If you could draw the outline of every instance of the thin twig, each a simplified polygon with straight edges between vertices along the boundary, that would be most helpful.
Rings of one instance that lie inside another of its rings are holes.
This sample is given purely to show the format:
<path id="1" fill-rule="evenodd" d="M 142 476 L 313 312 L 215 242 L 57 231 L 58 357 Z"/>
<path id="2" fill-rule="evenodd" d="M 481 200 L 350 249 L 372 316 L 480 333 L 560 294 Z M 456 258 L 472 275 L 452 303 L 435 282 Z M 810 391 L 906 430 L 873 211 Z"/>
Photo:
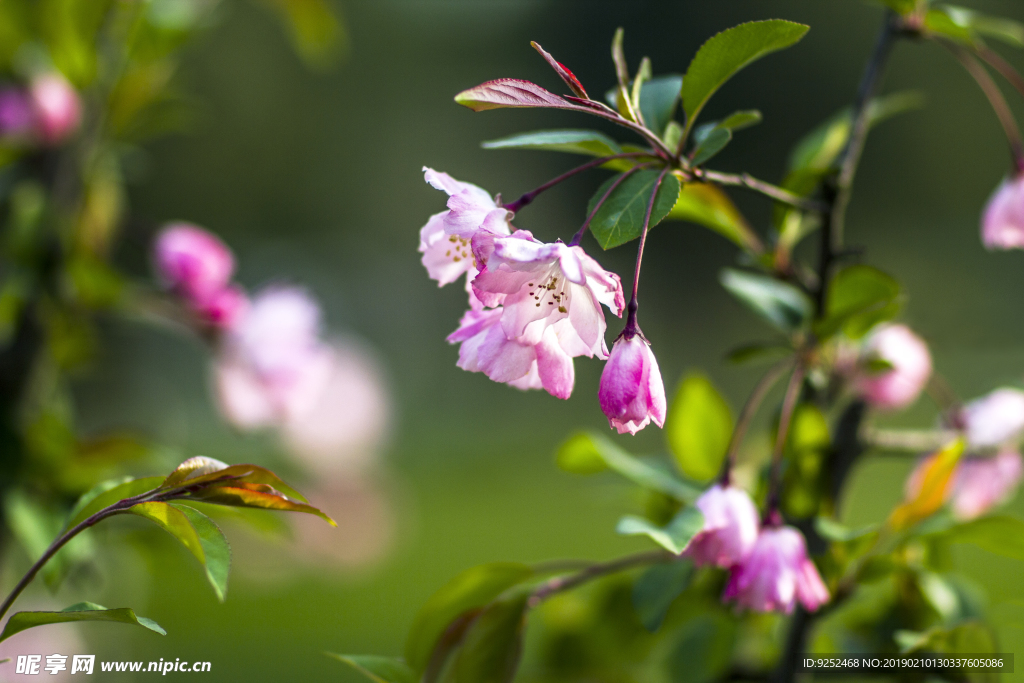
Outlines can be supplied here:
<path id="1" fill-rule="evenodd" d="M 959 432 L 952 430 L 906 430 L 880 429 L 865 425 L 859 435 L 860 440 L 867 445 L 878 449 L 894 451 L 904 451 L 916 454 L 935 450 L 947 445 L 958 436 Z"/>
<path id="2" fill-rule="evenodd" d="M 580 228 L 570 241 L 569 246 L 578 246 L 584 235 L 597 213 L 617 187 L 634 173 L 640 170 L 644 167 L 639 165 L 628 170 L 619 176 L 599 200 Z"/>
<path id="3" fill-rule="evenodd" d="M 976 49 L 976 54 L 999 73 L 1024 97 L 1024 77 L 1007 61 L 1000 55 L 988 47 L 982 46 Z"/>
<path id="4" fill-rule="evenodd" d="M 665 550 L 654 550 L 627 556 L 603 563 L 596 563 L 572 575 L 556 577 L 542 583 L 534 591 L 528 603 L 530 607 L 535 607 L 548 598 L 557 593 L 572 589 L 590 581 L 604 576 L 641 566 L 666 562 L 676 557 Z"/>
<path id="5" fill-rule="evenodd" d="M 643 152 L 629 152 L 598 158 L 568 171 L 534 189 L 522 195 L 516 200 L 503 206 L 508 210 L 515 213 L 525 206 L 530 204 L 541 193 L 582 172 L 618 159 L 645 157 L 654 157 L 653 153 Z"/>
<path id="6" fill-rule="evenodd" d="M 765 516 L 766 523 L 774 520 L 777 514 L 781 496 L 781 475 L 783 455 L 792 419 L 800 394 L 805 373 L 805 368 L 802 360 L 797 362 L 789 381 L 782 405 L 779 424 L 772 456 L 772 463 Z"/>
<path id="7" fill-rule="evenodd" d="M 793 358 L 787 358 L 773 365 L 757 383 L 742 409 L 731 437 L 727 452 L 722 479 L 723 483 L 727 485 L 730 479 L 730 472 L 735 463 L 745 435 L 760 405 L 772 387 L 793 363 Z"/>
<path id="8" fill-rule="evenodd" d="M 721 185 L 747 188 L 753 190 L 780 202 L 801 210 L 819 213 L 826 213 L 830 208 L 826 203 L 797 195 L 785 189 L 757 179 L 747 173 L 739 174 L 730 174 L 709 170 L 695 169 L 694 173 L 696 177 Z"/>

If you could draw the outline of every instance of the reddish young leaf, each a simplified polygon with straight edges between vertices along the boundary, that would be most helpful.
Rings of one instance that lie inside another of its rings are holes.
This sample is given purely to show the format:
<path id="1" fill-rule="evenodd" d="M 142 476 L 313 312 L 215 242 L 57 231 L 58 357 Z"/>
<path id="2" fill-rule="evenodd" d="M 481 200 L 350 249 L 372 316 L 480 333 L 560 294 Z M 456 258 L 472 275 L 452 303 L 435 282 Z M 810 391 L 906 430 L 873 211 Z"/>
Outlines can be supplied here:
<path id="1" fill-rule="evenodd" d="M 588 111 L 585 107 L 573 104 L 561 97 L 531 82 L 519 79 L 506 78 L 489 81 L 459 93 L 455 98 L 456 102 L 475 111 L 482 111 L 499 108 L 552 108 Z"/>
<path id="2" fill-rule="evenodd" d="M 169 488 L 186 484 L 191 486 L 207 483 L 216 486 L 218 481 L 234 486 L 242 483 L 265 484 L 290 497 L 306 503 L 306 499 L 299 492 L 284 482 L 273 472 L 265 468 L 249 464 L 242 464 L 229 466 L 209 458 L 193 458 L 184 463 L 162 484 L 161 488 Z M 203 459 L 209 463 L 217 463 L 219 467 L 209 464 L 186 471 L 186 464 Z"/>
<path id="3" fill-rule="evenodd" d="M 572 71 L 559 62 L 549 53 L 542 48 L 538 43 L 531 41 L 531 45 L 549 64 L 566 84 L 578 97 L 589 100 L 590 99 L 582 85 L 575 76 Z"/>
<path id="4" fill-rule="evenodd" d="M 334 520 L 320 510 L 310 505 L 298 502 L 290 499 L 270 486 L 264 484 L 242 483 L 231 482 L 231 485 L 218 485 L 195 492 L 187 499 L 222 505 L 302 512 L 315 515 L 325 520 L 333 526 L 337 526 Z"/>

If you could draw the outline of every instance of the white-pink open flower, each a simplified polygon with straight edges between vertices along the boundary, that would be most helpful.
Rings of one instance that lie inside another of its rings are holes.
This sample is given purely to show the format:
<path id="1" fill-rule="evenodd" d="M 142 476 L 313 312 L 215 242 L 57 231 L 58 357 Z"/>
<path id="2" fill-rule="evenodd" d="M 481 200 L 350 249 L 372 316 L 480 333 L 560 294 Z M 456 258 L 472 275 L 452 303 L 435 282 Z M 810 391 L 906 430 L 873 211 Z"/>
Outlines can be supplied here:
<path id="1" fill-rule="evenodd" d="M 830 594 L 814 564 L 807 555 L 805 541 L 799 531 L 790 526 L 763 528 L 746 559 L 731 570 L 730 577 L 723 596 L 727 600 L 734 600 L 741 607 L 761 612 L 777 612 L 792 613 L 798 599 L 808 611 L 815 611 L 830 599 Z"/>
<path id="2" fill-rule="evenodd" d="M 567 334 L 560 334 L 563 348 L 572 356 L 585 355 L 607 359 L 608 352 L 604 337 L 606 326 L 602 303 L 620 318 L 625 304 L 619 276 L 605 270 L 578 246 L 571 247 L 559 242 L 548 244 L 536 240 L 526 231 L 521 230 L 508 237 L 494 239 L 486 266 L 473 282 L 476 294 L 487 306 L 499 299 L 503 304 L 502 326 L 507 337 L 526 344 L 538 344 L 547 327 L 567 319 L 576 339 Z"/>
<path id="3" fill-rule="evenodd" d="M 558 398 L 567 399 L 571 394 L 574 382 L 574 370 L 572 358 L 562 347 L 559 334 L 575 334 L 567 325 L 555 325 L 547 327 L 536 344 L 526 344 L 508 339 L 501 325 L 504 310 L 500 308 L 467 311 L 460 322 L 460 327 L 447 338 L 450 343 L 460 343 L 458 367 L 468 371 L 483 373 L 491 379 L 522 389 L 542 388 Z"/>
<path id="4" fill-rule="evenodd" d="M 419 250 L 423 254 L 422 261 L 430 277 L 443 286 L 455 281 L 465 272 L 474 277 L 477 268 L 471 242 L 475 234 L 481 231 L 503 236 L 509 235 L 511 231 L 509 223 L 512 214 L 496 203 L 486 191 L 474 185 L 455 180 L 447 174 L 424 167 L 425 180 L 432 186 L 449 194 L 448 210 L 433 215 L 421 230 Z"/>
<path id="5" fill-rule="evenodd" d="M 958 415 L 965 429 L 968 448 L 988 448 L 997 446 L 1019 435 L 1024 429 L 1024 391 L 1011 388 L 1000 388 L 967 404 Z"/>
<path id="6" fill-rule="evenodd" d="M 615 342 L 601 377 L 599 389 L 599 400 L 601 408 L 608 419 L 611 427 L 617 429 L 619 434 L 626 433 L 635 434 L 652 421 L 659 427 L 663 426 L 667 408 L 667 402 L 663 381 L 657 361 L 647 342 L 639 335 L 628 336 L 624 335 Z"/>
<path id="7" fill-rule="evenodd" d="M 1019 453 L 1013 450 L 1004 450 L 992 457 L 966 457 L 958 463 L 949 488 L 948 497 L 953 514 L 957 519 L 966 520 L 977 518 L 996 506 L 1007 501 L 1016 490 L 1024 473 L 1024 464 Z"/>
<path id="8" fill-rule="evenodd" d="M 61 73 L 54 71 L 40 75 L 33 79 L 29 87 L 29 92 L 35 115 L 38 132 L 44 142 L 53 145 L 61 143 L 77 130 L 81 122 L 82 106 L 78 93 Z"/>
<path id="9" fill-rule="evenodd" d="M 217 367 L 217 394 L 222 411 L 230 422 L 243 429 L 282 424 L 312 409 L 321 398 L 333 371 L 333 360 L 330 348 L 320 340 L 320 311 L 315 301 L 302 289 L 291 287 L 271 287 L 257 294 L 237 324 L 227 332 Z"/>
<path id="10" fill-rule="evenodd" d="M 750 553 L 757 539 L 760 525 L 757 509 L 747 492 L 735 487 L 716 484 L 705 491 L 694 504 L 704 516 L 704 527 L 691 541 L 683 555 L 689 557 L 699 566 L 712 565 L 724 568 L 729 568 L 745 560 Z"/>
<path id="11" fill-rule="evenodd" d="M 866 372 L 857 380 L 857 388 L 864 398 L 874 406 L 885 409 L 900 409 L 912 404 L 918 397 L 930 378 L 932 367 L 931 357 L 926 344 L 905 325 L 890 324 L 881 326 L 868 337 L 864 349 L 864 356 L 869 359 L 878 359 L 889 363 L 892 368 L 879 372 Z"/>
<path id="12" fill-rule="evenodd" d="M 1005 180 L 991 197 L 985 208 L 982 219 L 981 234 L 983 244 L 989 249 L 1006 250 L 1016 248 L 1024 248 L 1024 174 L 1014 178 Z"/>

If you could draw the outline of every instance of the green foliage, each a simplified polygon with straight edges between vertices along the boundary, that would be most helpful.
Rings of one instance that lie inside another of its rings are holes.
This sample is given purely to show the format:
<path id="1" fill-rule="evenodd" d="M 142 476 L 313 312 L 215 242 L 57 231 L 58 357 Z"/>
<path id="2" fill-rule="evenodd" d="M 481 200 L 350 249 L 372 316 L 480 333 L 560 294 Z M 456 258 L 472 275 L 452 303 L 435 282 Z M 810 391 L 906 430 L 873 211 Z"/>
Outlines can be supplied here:
<path id="1" fill-rule="evenodd" d="M 783 20 L 769 20 L 742 24 L 722 32 L 708 40 L 699 50 L 690 64 L 684 77 L 682 92 L 683 107 L 687 117 L 687 127 L 691 130 L 698 115 L 712 95 L 737 72 L 754 61 L 766 55 L 793 45 L 805 35 L 810 27 Z"/>
<path id="2" fill-rule="evenodd" d="M 731 660 L 736 628 L 724 616 L 717 614 L 702 614 L 690 620 L 681 631 L 669 661 L 671 680 L 675 683 L 709 683 L 720 679 L 728 667 Z"/>
<path id="3" fill-rule="evenodd" d="M 524 133 L 482 143 L 485 149 L 536 149 L 565 152 L 600 157 L 611 156 L 621 153 L 622 149 L 616 141 L 604 134 L 596 131 L 578 130 L 549 130 Z"/>
<path id="4" fill-rule="evenodd" d="M 666 440 L 680 470 L 689 478 L 703 482 L 709 481 L 720 473 L 730 440 L 734 424 L 729 405 L 708 379 L 701 374 L 689 374 L 681 382 L 668 413 L 665 429 Z"/>
<path id="5" fill-rule="evenodd" d="M 835 276 L 828 292 L 825 318 L 815 326 L 815 332 L 822 337 L 828 337 L 842 329 L 847 336 L 856 339 L 862 337 L 876 325 L 893 318 L 899 313 L 901 306 L 901 289 L 899 283 L 892 277 L 870 266 L 859 264 L 840 270 Z"/>
<path id="6" fill-rule="evenodd" d="M 695 507 L 691 506 L 683 509 L 674 517 L 666 527 L 659 527 L 642 518 L 633 516 L 625 516 L 619 522 L 616 529 L 618 533 L 625 535 L 645 535 L 662 547 L 674 554 L 678 554 L 684 551 L 694 536 L 702 530 L 704 523 L 704 515 Z"/>
<path id="7" fill-rule="evenodd" d="M 703 125 L 694 130 L 694 148 L 689 155 L 692 166 L 700 166 L 713 157 L 720 151 L 732 140 L 733 132 L 755 125 L 762 120 L 761 112 L 754 110 L 736 112 L 722 121 Z"/>
<path id="8" fill-rule="evenodd" d="M 691 584 L 694 572 L 693 564 L 687 558 L 653 565 L 638 577 L 633 586 L 632 599 L 634 607 L 645 628 L 652 633 L 660 628 L 669 609 L 673 603 Z"/>
<path id="9" fill-rule="evenodd" d="M 990 16 L 966 8 L 950 5 L 939 5 L 925 14 L 925 27 L 928 31 L 969 47 L 983 46 L 983 37 L 990 37 L 1017 48 L 1024 48 L 1024 24 L 1007 18 Z"/>
<path id="10" fill-rule="evenodd" d="M 0 635 L 0 642 L 29 628 L 51 624 L 88 621 L 121 623 L 138 626 L 165 636 L 167 632 L 155 622 L 147 618 L 137 617 L 131 608 L 107 608 L 90 602 L 81 602 L 60 611 L 44 611 L 18 612 L 11 616 Z"/>
<path id="11" fill-rule="evenodd" d="M 511 683 L 515 676 L 522 649 L 522 644 L 529 593 L 520 592 L 505 599 L 497 600 L 485 607 L 469 626 L 465 634 L 463 643 L 453 664 L 453 683 Z"/>
<path id="12" fill-rule="evenodd" d="M 969 543 L 990 552 L 1024 562 L 1024 521 L 1006 516 L 991 516 L 981 518 L 954 526 L 940 536 L 949 543 Z"/>
<path id="13" fill-rule="evenodd" d="M 431 654 L 448 625 L 464 613 L 482 608 L 507 590 L 533 577 L 533 569 L 527 565 L 514 563 L 491 563 L 471 568 L 460 574 L 439 590 L 426 602 L 417 615 L 409 632 L 405 647 L 405 659 L 416 672 L 423 672 L 431 658 Z"/>
<path id="14" fill-rule="evenodd" d="M 643 488 L 666 495 L 675 500 L 685 502 L 693 502 L 702 493 L 699 489 L 678 479 L 668 472 L 648 464 L 627 453 L 604 436 L 593 433 L 579 433 L 574 435 L 560 447 L 556 457 L 559 466 L 567 471 L 579 474 L 591 474 L 610 469 Z"/>
<path id="15" fill-rule="evenodd" d="M 103 482 L 82 496 L 70 513 L 65 529 L 72 529 L 80 523 L 101 510 L 121 500 L 133 497 L 155 489 L 162 483 L 164 477 L 146 477 L 148 478 L 111 480 Z"/>
<path id="16" fill-rule="evenodd" d="M 759 252 L 762 248 L 759 240 L 745 219 L 724 191 L 714 185 L 701 183 L 685 183 L 681 188 L 678 200 L 665 220 L 680 220 L 692 222 L 709 228 L 749 252 Z"/>
<path id="17" fill-rule="evenodd" d="M 401 659 L 368 655 L 345 655 L 326 653 L 330 657 L 347 664 L 357 671 L 361 673 L 375 683 L 415 683 L 417 679 L 411 668 Z"/>
<path id="18" fill-rule="evenodd" d="M 594 215 L 590 225 L 590 231 L 602 248 L 609 249 L 626 243 L 641 236 L 652 194 L 661 172 L 656 170 L 643 170 L 633 173 L 618 184 Z M 680 182 L 672 173 L 664 175 L 651 211 L 649 228 L 653 228 L 668 216 L 679 196 Z M 609 179 L 598 188 L 587 207 L 588 216 L 593 213 L 598 203 L 615 183 L 620 180 L 620 175 Z"/>
<path id="19" fill-rule="evenodd" d="M 344 24 L 336 7 L 327 0 L 265 0 L 279 12 L 286 24 L 295 49 L 309 65 L 322 68 L 331 65 L 347 47 L 347 38 Z"/>
<path id="20" fill-rule="evenodd" d="M 808 296 L 803 291 L 788 283 L 768 276 L 728 268 L 723 270 L 720 279 L 722 284 L 729 292 L 768 322 L 783 332 L 791 333 L 803 327 L 809 320 L 813 312 L 813 304 Z"/>
<path id="21" fill-rule="evenodd" d="M 669 124 L 673 119 L 679 100 L 683 77 L 679 75 L 666 75 L 652 78 L 643 83 L 639 95 L 639 107 L 645 123 L 648 128 L 660 136 L 663 136 Z"/>
<path id="22" fill-rule="evenodd" d="M 880 3 L 888 7 L 899 14 L 904 15 L 912 13 L 916 8 L 916 0 L 879 0 Z"/>
<path id="23" fill-rule="evenodd" d="M 799 404 L 794 413 L 787 442 L 786 457 L 789 465 L 786 473 L 783 503 L 787 516 L 794 518 L 808 518 L 818 513 L 819 502 L 822 498 L 826 459 L 831 442 L 828 422 L 818 407 L 810 404 Z"/>

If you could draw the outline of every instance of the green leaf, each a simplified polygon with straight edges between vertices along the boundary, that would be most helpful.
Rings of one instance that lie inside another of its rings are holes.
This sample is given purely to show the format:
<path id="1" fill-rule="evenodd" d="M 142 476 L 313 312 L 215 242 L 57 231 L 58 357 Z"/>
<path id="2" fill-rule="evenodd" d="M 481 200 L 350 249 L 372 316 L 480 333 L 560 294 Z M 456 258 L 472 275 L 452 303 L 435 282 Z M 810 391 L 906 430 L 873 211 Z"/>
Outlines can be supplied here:
<path id="1" fill-rule="evenodd" d="M 528 132 L 482 143 L 484 149 L 536 149 L 565 152 L 600 157 L 612 156 L 621 153 L 622 149 L 616 141 L 602 133 L 595 131 L 565 129 Z"/>
<path id="2" fill-rule="evenodd" d="M 115 608 L 109 609 L 93 603 L 83 602 L 71 606 L 61 611 L 43 611 L 19 612 L 10 617 L 0 635 L 0 642 L 24 630 L 38 626 L 61 623 L 88 621 L 100 621 L 122 623 L 138 626 L 166 636 L 166 631 L 155 622 L 147 618 L 137 617 L 131 608 Z"/>
<path id="3" fill-rule="evenodd" d="M 792 332 L 800 328 L 810 319 L 813 309 L 813 305 L 809 297 L 802 291 L 794 286 L 768 276 L 730 269 L 723 269 L 720 279 L 724 287 L 732 294 L 774 326 L 784 332 Z"/>
<path id="4" fill-rule="evenodd" d="M 792 347 L 780 342 L 761 342 L 740 346 L 729 351 L 725 358 L 731 363 L 741 364 L 768 359 L 779 359 L 792 353 Z"/>
<path id="5" fill-rule="evenodd" d="M 857 264 L 846 268 L 837 273 L 829 289 L 826 307 L 826 317 L 814 329 L 821 338 L 827 338 L 841 329 L 851 338 L 858 339 L 879 323 L 893 318 L 899 313 L 901 289 L 899 283 L 888 275 L 870 266 Z"/>
<path id="6" fill-rule="evenodd" d="M 726 147 L 732 139 L 732 134 L 730 129 L 714 126 L 702 138 L 699 143 L 691 153 L 691 164 L 694 166 L 700 166 L 712 158 L 719 152 Z"/>
<path id="7" fill-rule="evenodd" d="M 102 483 L 81 497 L 69 516 L 65 529 L 71 529 L 97 512 L 121 500 L 129 498 L 157 489 L 163 481 L 163 477 L 148 477 L 139 479 L 133 479 L 119 483 L 115 481 Z"/>
<path id="8" fill-rule="evenodd" d="M 928 31 L 969 47 L 975 47 L 979 43 L 977 34 L 968 26 L 961 24 L 949 14 L 941 9 L 930 9 L 925 16 L 924 27 Z"/>
<path id="9" fill-rule="evenodd" d="M 300 512 L 317 516 L 333 526 L 337 526 L 336 522 L 316 507 L 291 500 L 271 486 L 263 484 L 238 483 L 233 486 L 219 485 L 206 488 L 192 494 L 189 499 L 221 505 L 255 508 L 271 510 Z"/>
<path id="10" fill-rule="evenodd" d="M 668 663 L 670 679 L 673 683 L 712 683 L 723 678 L 732 659 L 732 653 L 735 636 L 735 627 L 733 621 L 721 614 L 701 614 L 688 622 L 679 630 L 674 648 Z"/>
<path id="11" fill-rule="evenodd" d="M 693 578 L 694 568 L 690 560 L 683 559 L 654 565 L 644 572 L 634 583 L 632 593 L 633 605 L 646 629 L 653 633 L 659 629 L 671 605 L 680 594 L 688 588 Z"/>
<path id="12" fill-rule="evenodd" d="M 682 75 L 666 75 L 653 78 L 642 84 L 639 100 L 641 113 L 648 128 L 660 136 L 664 134 L 669 123 L 673 118 L 680 95 L 683 79 Z"/>
<path id="13" fill-rule="evenodd" d="M 820 536 L 826 540 L 845 543 L 858 540 L 868 536 L 876 536 L 878 532 L 878 526 L 873 524 L 855 529 L 849 528 L 836 520 L 829 517 L 816 517 L 814 521 L 815 529 Z"/>
<path id="14" fill-rule="evenodd" d="M 138 504 L 130 508 L 129 512 L 152 521 L 176 538 L 189 550 L 204 567 L 208 578 L 219 600 L 223 602 L 226 596 L 228 572 L 230 565 L 230 551 L 225 538 L 218 527 L 208 518 L 198 511 L 183 505 L 177 505 L 160 502 L 147 502 Z"/>
<path id="15" fill-rule="evenodd" d="M 708 379 L 701 374 L 689 374 L 681 383 L 668 413 L 665 434 L 670 449 L 680 470 L 689 478 L 704 482 L 710 481 L 720 472 L 733 430 L 733 418 L 728 404 Z"/>
<path id="16" fill-rule="evenodd" d="M 330 653 L 325 653 L 329 657 L 336 659 L 348 665 L 368 678 L 375 683 L 416 683 L 416 674 L 402 659 L 368 655 L 345 655 Z"/>
<path id="17" fill-rule="evenodd" d="M 486 605 L 508 589 L 532 577 L 534 571 L 526 564 L 498 562 L 473 567 L 461 573 L 438 591 L 423 605 L 410 628 L 405 647 L 405 659 L 416 672 L 423 671 L 439 638 L 449 624 L 463 613 Z"/>
<path id="18" fill-rule="evenodd" d="M 642 170 L 632 174 L 618 185 L 594 216 L 590 225 L 590 231 L 603 249 L 610 249 L 640 237 L 653 190 L 661 173 L 657 170 Z M 653 228 L 667 216 L 677 201 L 680 190 L 679 180 L 672 173 L 665 175 L 658 190 L 650 217 L 649 228 Z M 597 204 L 619 177 L 609 178 L 597 191 L 587 207 L 588 216 L 593 212 Z"/>
<path id="19" fill-rule="evenodd" d="M 957 525 L 945 532 L 944 536 L 950 543 L 970 543 L 990 552 L 1014 559 L 1024 561 L 1024 521 L 1006 516 L 990 516 Z"/>
<path id="20" fill-rule="evenodd" d="M 286 22 L 294 48 L 308 65 L 322 68 L 328 66 L 343 52 L 347 45 L 347 38 L 344 25 L 333 4 L 323 0 L 269 0 L 277 8 Z"/>
<path id="21" fill-rule="evenodd" d="M 970 9 L 951 5 L 943 5 L 930 10 L 926 16 L 925 23 L 926 28 L 962 43 L 973 46 L 980 42 L 979 36 L 988 36 L 1018 48 L 1024 47 L 1024 24 L 1007 18 L 988 16 Z"/>
<path id="22" fill-rule="evenodd" d="M 524 592 L 507 599 L 497 601 L 487 606 L 473 622 L 468 629 L 462 646 L 454 663 L 454 683 L 511 683 L 515 676 L 522 650 L 522 641 L 529 593 Z"/>
<path id="23" fill-rule="evenodd" d="M 914 11 L 916 7 L 916 0 L 879 0 L 881 4 L 886 6 L 898 13 L 902 15 L 907 15 Z"/>
<path id="24" fill-rule="evenodd" d="M 677 202 L 665 219 L 688 221 L 707 227 L 749 252 L 758 253 L 763 250 L 761 243 L 745 219 L 725 192 L 714 185 L 701 183 L 687 183 L 682 186 Z"/>
<path id="25" fill-rule="evenodd" d="M 567 471 L 580 474 L 590 474 L 602 471 L 606 468 L 613 470 L 627 479 L 645 488 L 662 493 L 676 500 L 693 503 L 702 491 L 674 477 L 669 473 L 651 466 L 627 453 L 602 435 L 594 433 L 578 433 L 571 437 L 559 450 L 557 456 L 558 466 Z"/>
<path id="26" fill-rule="evenodd" d="M 676 554 L 683 552 L 694 536 L 702 530 L 704 523 L 704 516 L 697 507 L 689 506 L 680 511 L 666 527 L 658 527 L 646 519 L 634 516 L 625 516 L 619 522 L 616 529 L 619 534 L 628 535 L 645 535 L 670 552 Z"/>
<path id="27" fill-rule="evenodd" d="M 682 97 L 688 128 L 692 128 L 694 122 L 702 109 L 713 94 L 737 72 L 752 62 L 768 54 L 795 44 L 807 33 L 809 26 L 782 20 L 769 20 L 742 24 L 722 32 L 708 40 L 699 50 L 690 64 L 684 77 L 682 89 Z"/>

